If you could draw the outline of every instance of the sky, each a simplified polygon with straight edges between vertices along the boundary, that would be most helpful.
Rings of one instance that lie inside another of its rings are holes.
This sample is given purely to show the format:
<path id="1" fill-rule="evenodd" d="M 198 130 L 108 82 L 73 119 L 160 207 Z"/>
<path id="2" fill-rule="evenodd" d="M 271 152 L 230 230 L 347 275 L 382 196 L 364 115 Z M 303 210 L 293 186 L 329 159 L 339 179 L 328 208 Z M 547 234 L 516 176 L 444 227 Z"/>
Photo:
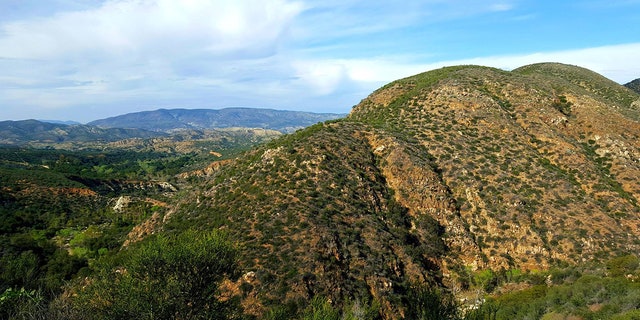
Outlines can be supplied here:
<path id="1" fill-rule="evenodd" d="M 415 74 L 449 65 L 476 64 L 509 70 L 535 62 L 561 62 L 588 68 L 622 84 L 640 77 L 640 0 L 386 0 L 0 0 L 0 120 L 43 119 L 70 120 L 84 123 L 126 113 L 164 108 L 198 108 L 251 107 L 320 112 L 348 113 L 354 105 L 385 83 Z"/>

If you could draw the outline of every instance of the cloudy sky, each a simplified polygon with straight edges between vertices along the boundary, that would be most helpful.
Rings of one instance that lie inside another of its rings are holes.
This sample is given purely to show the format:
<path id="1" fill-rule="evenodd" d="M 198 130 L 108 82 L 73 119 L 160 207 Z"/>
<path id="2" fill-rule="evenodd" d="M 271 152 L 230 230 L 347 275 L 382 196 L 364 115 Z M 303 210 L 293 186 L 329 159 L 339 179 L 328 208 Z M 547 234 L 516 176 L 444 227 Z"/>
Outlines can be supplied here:
<path id="1" fill-rule="evenodd" d="M 477 64 L 509 69 L 536 62 L 555 61 L 587 67 L 622 84 L 640 77 L 640 0 L 357 0 L 0 0 L 0 120 L 39 119 L 73 120 L 83 122 L 131 112 L 164 108 L 217 108 L 240 106 L 323 112 L 347 112 L 373 90 L 390 81 L 446 65 Z"/>

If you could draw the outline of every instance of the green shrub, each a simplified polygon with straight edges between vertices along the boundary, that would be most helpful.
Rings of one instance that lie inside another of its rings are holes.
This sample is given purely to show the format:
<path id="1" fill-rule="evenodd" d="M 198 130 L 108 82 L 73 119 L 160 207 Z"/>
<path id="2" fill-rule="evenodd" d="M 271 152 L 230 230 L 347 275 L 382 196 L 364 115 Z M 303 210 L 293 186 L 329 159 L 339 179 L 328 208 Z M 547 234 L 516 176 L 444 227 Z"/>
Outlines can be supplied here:
<path id="1" fill-rule="evenodd" d="M 117 263 L 86 283 L 78 290 L 77 295 L 71 302 L 72 317 L 81 319 L 88 315 L 93 319 L 232 319 L 239 316 L 240 308 L 234 300 L 221 301 L 218 297 L 218 284 L 226 277 L 237 278 L 236 252 L 223 236 L 217 232 L 205 233 L 187 231 L 176 236 L 158 236 L 124 252 Z"/>
<path id="2" fill-rule="evenodd" d="M 611 316 L 611 320 L 640 320 L 640 310 L 632 310 L 622 314 L 616 315 L 612 317 Z"/>

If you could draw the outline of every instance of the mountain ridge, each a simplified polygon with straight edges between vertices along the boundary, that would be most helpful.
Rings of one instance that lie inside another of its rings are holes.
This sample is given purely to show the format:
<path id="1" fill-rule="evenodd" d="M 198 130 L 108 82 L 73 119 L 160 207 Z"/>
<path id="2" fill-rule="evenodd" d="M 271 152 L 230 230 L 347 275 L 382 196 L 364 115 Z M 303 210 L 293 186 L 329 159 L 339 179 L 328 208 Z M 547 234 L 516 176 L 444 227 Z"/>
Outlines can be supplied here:
<path id="1" fill-rule="evenodd" d="M 133 138 L 148 138 L 165 136 L 168 134 L 138 129 L 108 128 L 100 128 L 88 125 L 55 123 L 41 121 L 30 119 L 32 120 L 6 121 L 0 121 L 0 145 L 26 145 L 31 143 L 52 145 L 64 143 L 78 143 L 111 142 Z"/>
<path id="2" fill-rule="evenodd" d="M 62 121 L 32 120 L 8 121 L 0 121 L 0 145 L 21 145 L 48 146 L 66 144 L 89 144 L 93 142 L 109 143 L 121 140 L 159 138 L 177 134 L 184 135 L 188 132 L 221 131 L 231 132 L 246 129 L 273 130 L 282 133 L 291 132 L 322 121 L 339 118 L 345 116 L 340 114 L 318 113 L 250 108 L 228 108 L 219 110 L 211 109 L 163 109 L 125 114 L 114 117 L 93 121 L 86 124 L 73 123 Z"/>
<path id="3" fill-rule="evenodd" d="M 162 131 L 167 132 L 184 129 L 216 129 L 234 127 L 258 128 L 278 130 L 284 133 L 293 131 L 323 121 L 339 118 L 345 116 L 340 114 L 307 112 L 252 108 L 226 108 L 222 109 L 163 109 L 131 113 L 90 122 L 89 125 L 107 128 L 112 127 L 137 128 L 153 131 Z"/>

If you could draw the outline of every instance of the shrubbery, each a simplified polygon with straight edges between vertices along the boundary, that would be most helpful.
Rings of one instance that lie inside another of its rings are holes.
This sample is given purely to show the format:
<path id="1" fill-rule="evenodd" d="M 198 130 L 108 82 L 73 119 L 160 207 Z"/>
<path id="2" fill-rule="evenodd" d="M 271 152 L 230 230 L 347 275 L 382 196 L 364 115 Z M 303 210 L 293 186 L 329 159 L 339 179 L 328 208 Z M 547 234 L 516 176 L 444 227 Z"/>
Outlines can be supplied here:
<path id="1" fill-rule="evenodd" d="M 233 278 L 237 276 L 236 252 L 223 236 L 217 232 L 201 233 L 193 231 L 188 231 L 176 236 L 161 235 L 148 240 L 138 246 L 127 249 L 118 257 L 105 265 L 97 276 L 84 280 L 75 286 L 73 297 L 57 303 L 58 313 L 70 315 L 74 319 L 231 319 L 240 317 L 240 308 L 234 299 L 224 301 L 218 296 L 220 282 L 227 277 Z"/>

